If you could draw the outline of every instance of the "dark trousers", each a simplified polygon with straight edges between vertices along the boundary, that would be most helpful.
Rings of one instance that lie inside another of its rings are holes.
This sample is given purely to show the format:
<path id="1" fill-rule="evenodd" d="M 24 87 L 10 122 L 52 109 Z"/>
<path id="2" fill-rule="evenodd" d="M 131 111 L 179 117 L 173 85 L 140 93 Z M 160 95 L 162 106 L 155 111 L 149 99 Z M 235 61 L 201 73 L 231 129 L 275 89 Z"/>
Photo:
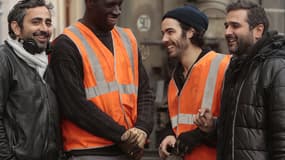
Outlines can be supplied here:
<path id="1" fill-rule="evenodd" d="M 91 155 L 93 156 L 72 156 L 69 158 L 67 159 L 70 160 L 129 160 L 131 159 L 126 156 L 126 155 L 110 156 L 95 156 Z"/>

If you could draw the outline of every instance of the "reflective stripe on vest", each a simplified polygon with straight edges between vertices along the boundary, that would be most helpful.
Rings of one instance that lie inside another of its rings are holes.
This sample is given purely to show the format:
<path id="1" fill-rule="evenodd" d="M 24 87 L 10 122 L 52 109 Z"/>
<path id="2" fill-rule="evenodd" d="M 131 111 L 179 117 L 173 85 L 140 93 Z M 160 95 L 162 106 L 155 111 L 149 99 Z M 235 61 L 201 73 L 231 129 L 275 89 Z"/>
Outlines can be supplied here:
<path id="1" fill-rule="evenodd" d="M 133 70 L 133 75 L 135 75 L 134 66 L 134 60 L 133 62 L 134 57 L 133 59 L 132 49 L 130 45 L 131 43 L 129 38 L 125 32 L 124 32 L 122 28 L 118 27 L 116 27 L 117 30 L 122 38 L 124 45 L 127 51 L 127 53 L 130 59 L 131 59 L 130 63 L 131 61 L 132 72 Z"/>
<path id="2" fill-rule="evenodd" d="M 120 93 L 127 94 L 137 94 L 138 90 L 138 87 L 133 84 L 125 85 L 116 83 L 118 81 L 108 82 L 105 80 L 102 68 L 94 52 L 91 47 L 80 32 L 78 28 L 74 26 L 71 26 L 67 28 L 73 33 L 80 39 L 86 50 L 87 56 L 91 63 L 93 73 L 97 76 L 96 77 L 97 84 L 95 87 L 85 88 L 85 92 L 88 99 L 102 95 L 111 92 L 118 90 L 119 90 Z M 122 37 L 123 43 L 127 50 L 130 60 L 132 67 L 133 75 L 135 75 L 134 70 L 134 61 L 132 52 L 132 48 L 130 44 L 130 40 L 122 28 L 116 27 L 119 33 Z"/>
<path id="3" fill-rule="evenodd" d="M 216 78 L 217 79 L 220 62 L 222 61 L 225 56 L 226 55 L 218 54 L 211 62 L 210 68 L 206 82 L 205 87 L 203 94 L 203 96 L 201 108 L 210 107 L 212 107 L 213 100 L 213 96 L 215 91 Z M 180 124 L 194 124 L 194 114 L 181 114 L 181 113 L 173 117 L 171 117 L 172 128 L 174 128 L 178 126 Z M 210 108 L 209 108 L 210 110 L 212 109 Z"/>
<path id="4" fill-rule="evenodd" d="M 194 124 L 194 114 L 178 114 L 178 115 L 173 117 L 172 119 L 171 117 L 171 122 L 174 129 L 175 126 L 176 128 L 178 124 Z M 214 118 L 218 118 L 216 117 L 214 116 Z"/>
<path id="5" fill-rule="evenodd" d="M 205 89 L 203 93 L 204 93 L 202 101 L 201 108 L 206 108 L 212 106 L 213 100 L 212 96 L 213 97 L 215 90 L 215 85 L 212 84 L 216 84 L 217 77 L 220 63 L 222 61 L 225 56 L 226 55 L 218 54 L 215 58 L 211 63 L 210 70 L 207 79 Z M 209 109 L 211 109 L 210 107 Z"/>

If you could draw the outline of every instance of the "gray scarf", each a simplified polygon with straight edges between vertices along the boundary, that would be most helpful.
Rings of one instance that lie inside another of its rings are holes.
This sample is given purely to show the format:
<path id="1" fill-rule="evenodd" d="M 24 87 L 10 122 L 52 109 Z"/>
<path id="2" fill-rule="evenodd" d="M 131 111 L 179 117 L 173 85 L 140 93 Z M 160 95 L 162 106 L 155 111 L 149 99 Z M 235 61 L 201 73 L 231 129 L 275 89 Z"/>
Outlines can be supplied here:
<path id="1" fill-rule="evenodd" d="M 41 53 L 33 55 L 27 52 L 23 47 L 22 43 L 18 42 L 18 40 L 14 40 L 9 37 L 6 41 L 13 49 L 17 56 L 23 60 L 25 62 L 31 67 L 35 69 L 39 74 L 43 81 L 43 76 L 46 70 L 48 63 L 48 58 L 44 50 L 42 53 Z"/>

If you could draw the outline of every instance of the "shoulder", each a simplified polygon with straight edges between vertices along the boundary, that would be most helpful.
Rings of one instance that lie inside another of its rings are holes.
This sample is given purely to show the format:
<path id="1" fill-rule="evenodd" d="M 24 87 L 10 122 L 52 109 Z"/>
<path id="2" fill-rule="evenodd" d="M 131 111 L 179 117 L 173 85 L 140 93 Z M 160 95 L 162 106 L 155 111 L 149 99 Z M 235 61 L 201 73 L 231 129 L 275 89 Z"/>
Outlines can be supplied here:
<path id="1" fill-rule="evenodd" d="M 220 63 L 228 64 L 230 62 L 231 56 L 230 54 L 224 54 L 216 52 L 216 51 L 211 50 L 207 52 L 206 55 L 206 56 L 210 58 L 208 60 L 212 61 L 216 61 Z"/>
<path id="2" fill-rule="evenodd" d="M 259 52 L 260 55 L 262 55 L 257 58 L 260 58 L 262 62 L 263 60 L 263 66 L 266 68 L 270 68 L 270 70 L 276 70 L 283 69 L 285 66 L 285 37 L 282 37 L 263 47 Z"/>
<path id="3" fill-rule="evenodd" d="M 1 45 L 0 46 L 0 60 L 1 64 L 6 63 L 7 63 L 8 60 L 12 53 L 13 53 L 11 49 L 5 44 Z"/>
<path id="4" fill-rule="evenodd" d="M 280 71 L 281 70 L 285 69 L 285 56 L 283 57 L 270 57 L 265 60 L 262 64 L 262 70 L 264 70 L 268 72 L 275 73 Z"/>
<path id="5" fill-rule="evenodd" d="M 265 87 L 276 85 L 280 86 L 284 86 L 285 84 L 285 56 L 283 57 L 268 57 L 265 61 L 260 64 L 260 69 L 259 67 L 260 72 L 260 76 L 261 76 L 265 85 Z"/>
<path id="6" fill-rule="evenodd" d="M 80 56 L 79 50 L 78 49 L 74 42 L 67 36 L 63 34 L 61 34 L 54 40 L 53 41 L 51 45 L 52 46 L 52 50 L 51 57 L 64 58 L 69 57 Z"/>
<path id="7" fill-rule="evenodd" d="M 1 65 L 0 70 L 2 75 L 4 73 L 2 72 L 7 72 L 8 74 L 9 69 L 10 71 L 11 65 L 14 63 L 12 62 L 11 62 L 13 51 L 5 44 L 4 44 L 0 46 L 0 67 Z"/>
<path id="8" fill-rule="evenodd" d="M 128 32 L 132 32 L 130 28 L 117 26 L 114 28 L 117 29 L 119 31 L 123 30 Z"/>
<path id="9" fill-rule="evenodd" d="M 127 34 L 130 39 L 131 37 L 131 39 L 136 41 L 136 39 L 131 29 L 129 28 L 122 27 L 116 26 L 116 30 L 120 33 L 124 32 L 125 33 Z"/>
<path id="10" fill-rule="evenodd" d="M 52 47 L 58 49 L 63 48 L 65 49 L 71 47 L 76 47 L 73 41 L 67 36 L 63 34 L 59 35 L 54 41 L 53 39 L 52 46 Z"/>

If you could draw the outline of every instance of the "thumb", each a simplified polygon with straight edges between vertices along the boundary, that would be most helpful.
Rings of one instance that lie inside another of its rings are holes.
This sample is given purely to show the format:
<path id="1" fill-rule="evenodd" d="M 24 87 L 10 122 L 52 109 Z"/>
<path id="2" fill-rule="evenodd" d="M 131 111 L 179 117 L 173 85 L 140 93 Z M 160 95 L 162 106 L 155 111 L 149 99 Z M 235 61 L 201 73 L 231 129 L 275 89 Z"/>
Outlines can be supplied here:
<path id="1" fill-rule="evenodd" d="M 125 141 L 129 138 L 130 134 L 129 130 L 128 132 L 127 130 L 126 133 L 125 131 L 121 137 L 121 141 Z"/>
<path id="2" fill-rule="evenodd" d="M 211 110 L 207 108 L 204 113 L 204 115 L 207 119 L 211 119 L 212 117 L 213 116 L 211 111 L 209 111 Z"/>

